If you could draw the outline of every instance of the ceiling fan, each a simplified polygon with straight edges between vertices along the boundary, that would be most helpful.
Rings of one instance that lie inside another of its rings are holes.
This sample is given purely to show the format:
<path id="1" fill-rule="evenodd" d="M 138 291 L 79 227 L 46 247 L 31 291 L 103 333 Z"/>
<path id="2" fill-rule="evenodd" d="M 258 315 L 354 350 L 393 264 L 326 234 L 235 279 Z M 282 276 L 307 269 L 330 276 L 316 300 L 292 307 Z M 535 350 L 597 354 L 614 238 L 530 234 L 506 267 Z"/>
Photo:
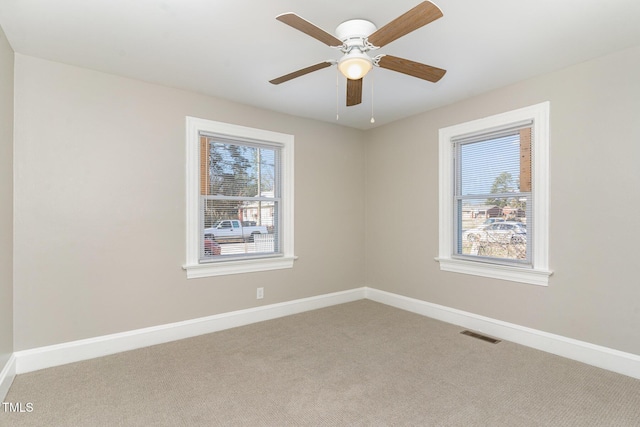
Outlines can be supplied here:
<path id="1" fill-rule="evenodd" d="M 409 33 L 443 16 L 441 10 L 434 4 L 429 1 L 424 1 L 379 29 L 372 22 L 361 19 L 348 20 L 336 27 L 336 37 L 292 12 L 277 15 L 276 19 L 342 52 L 343 56 L 338 61 L 327 60 L 293 72 L 271 80 L 270 83 L 276 85 L 324 68 L 337 64 L 339 70 L 347 79 L 346 106 L 353 106 L 362 103 L 362 89 L 363 77 L 375 66 L 402 73 L 432 82 L 437 82 L 444 76 L 446 70 L 390 55 L 383 54 L 372 57 L 367 53 L 376 50 Z"/>

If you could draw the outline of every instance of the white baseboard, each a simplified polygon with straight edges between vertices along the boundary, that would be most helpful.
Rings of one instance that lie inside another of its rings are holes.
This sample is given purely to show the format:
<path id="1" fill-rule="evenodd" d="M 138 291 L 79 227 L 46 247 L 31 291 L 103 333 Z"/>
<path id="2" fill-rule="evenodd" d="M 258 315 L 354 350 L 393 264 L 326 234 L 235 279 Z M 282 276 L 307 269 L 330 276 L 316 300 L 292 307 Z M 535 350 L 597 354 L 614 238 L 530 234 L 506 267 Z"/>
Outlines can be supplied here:
<path id="1" fill-rule="evenodd" d="M 192 337 L 245 325 L 367 298 L 377 302 L 484 333 L 491 336 L 544 351 L 632 377 L 640 379 L 640 356 L 564 337 L 455 309 L 371 288 L 364 287 L 351 290 L 237 311 L 191 320 L 92 338 L 16 352 L 0 374 L 0 398 L 7 391 L 15 375 L 42 369 Z"/>
<path id="2" fill-rule="evenodd" d="M 236 311 L 190 320 L 81 340 L 15 352 L 14 355 L 16 360 L 15 373 L 19 374 L 122 352 L 192 337 L 254 323 L 348 302 L 364 299 L 365 287 L 351 290 Z"/>
<path id="3" fill-rule="evenodd" d="M 3 368 L 0 372 L 0 402 L 4 401 L 10 387 L 16 374 L 16 359 L 13 353 Z"/>
<path id="4" fill-rule="evenodd" d="M 588 364 L 635 378 L 640 379 L 640 356 L 545 332 L 498 320 L 443 306 L 391 293 L 370 288 L 365 288 L 365 298 L 378 302 L 483 333 L 500 339 L 509 341 Z"/>

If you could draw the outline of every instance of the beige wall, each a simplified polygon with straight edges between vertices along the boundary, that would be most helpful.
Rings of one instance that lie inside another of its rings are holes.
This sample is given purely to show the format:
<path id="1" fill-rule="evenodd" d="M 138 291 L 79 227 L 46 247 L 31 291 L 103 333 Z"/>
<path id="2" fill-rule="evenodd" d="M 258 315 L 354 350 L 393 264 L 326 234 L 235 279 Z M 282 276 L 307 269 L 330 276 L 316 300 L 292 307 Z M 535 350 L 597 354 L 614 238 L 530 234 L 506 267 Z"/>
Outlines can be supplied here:
<path id="1" fill-rule="evenodd" d="M 17 54 L 15 79 L 16 107 L 14 163 L 15 176 L 14 315 L 15 351 L 359 287 L 364 285 L 640 355 L 640 303 L 635 266 L 639 236 L 634 214 L 640 210 L 639 132 L 635 120 L 640 107 L 640 46 L 366 132 L 265 111 L 209 97 L 24 56 Z M 548 288 L 443 272 L 434 260 L 438 246 L 438 128 L 541 102 L 551 101 L 551 208 L 550 265 L 554 272 Z M 187 281 L 181 267 L 184 260 L 184 116 L 188 115 L 292 134 L 296 135 L 296 252 L 299 257 L 294 269 Z M 255 301 L 255 287 L 265 286 L 265 300 Z M 0 168 L 4 175 L 11 165 Z"/>
<path id="2" fill-rule="evenodd" d="M 18 54 L 16 58 L 15 189 L 15 351 L 129 330 L 360 287 L 364 277 L 364 139 L 360 131 L 261 110 L 205 96 L 38 59 Z M 181 266 L 185 260 L 185 119 L 188 115 L 295 135 L 295 251 L 299 258 L 293 269 L 222 277 L 187 280 Z M 255 295 L 257 286 L 265 287 L 265 298 L 257 302 Z"/>
<path id="3" fill-rule="evenodd" d="M 14 53 L 5 36 L 1 27 L 0 29 L 0 372 L 8 360 L 13 350 L 13 197 L 13 167 L 12 163 L 13 151 L 13 97 Z"/>
<path id="4" fill-rule="evenodd" d="M 640 47 L 631 49 L 517 84 L 369 132 L 366 151 L 367 213 L 367 285 L 434 303 L 640 355 L 640 283 L 638 265 L 640 234 L 637 219 L 640 208 L 640 128 L 638 124 L 640 109 Z M 440 271 L 435 258 L 438 252 L 438 129 L 444 127 L 549 100 L 551 102 L 550 127 L 551 192 L 550 197 L 550 266 L 554 273 L 547 288 Z"/>

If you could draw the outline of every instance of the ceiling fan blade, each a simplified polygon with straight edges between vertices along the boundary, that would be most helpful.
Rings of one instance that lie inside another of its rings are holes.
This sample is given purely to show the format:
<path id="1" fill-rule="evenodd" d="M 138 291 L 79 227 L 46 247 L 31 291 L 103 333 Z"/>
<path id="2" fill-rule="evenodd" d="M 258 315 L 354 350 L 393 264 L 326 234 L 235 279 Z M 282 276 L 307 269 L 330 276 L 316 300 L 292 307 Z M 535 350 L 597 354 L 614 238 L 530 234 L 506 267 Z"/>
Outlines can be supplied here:
<path id="1" fill-rule="evenodd" d="M 378 65 L 379 67 L 402 73 L 432 82 L 437 82 L 443 77 L 446 72 L 446 70 L 405 59 L 389 55 L 384 55 L 379 58 Z"/>
<path id="2" fill-rule="evenodd" d="M 424 1 L 410 10 L 384 26 L 380 28 L 368 37 L 368 41 L 375 46 L 381 47 L 421 27 L 443 16 L 443 14 L 437 6 L 428 1 Z"/>
<path id="3" fill-rule="evenodd" d="M 328 67 L 332 65 L 332 61 L 326 61 L 304 68 L 282 76 L 271 80 L 269 82 L 275 85 L 283 83 L 290 80 L 324 68 Z"/>
<path id="4" fill-rule="evenodd" d="M 344 43 L 334 36 L 294 13 L 291 12 L 277 15 L 276 19 L 310 36 L 330 46 L 340 46 Z"/>
<path id="5" fill-rule="evenodd" d="M 356 80 L 347 79 L 347 83 L 346 104 L 348 106 L 352 106 L 360 104 L 362 101 L 362 94 L 363 78 Z"/>

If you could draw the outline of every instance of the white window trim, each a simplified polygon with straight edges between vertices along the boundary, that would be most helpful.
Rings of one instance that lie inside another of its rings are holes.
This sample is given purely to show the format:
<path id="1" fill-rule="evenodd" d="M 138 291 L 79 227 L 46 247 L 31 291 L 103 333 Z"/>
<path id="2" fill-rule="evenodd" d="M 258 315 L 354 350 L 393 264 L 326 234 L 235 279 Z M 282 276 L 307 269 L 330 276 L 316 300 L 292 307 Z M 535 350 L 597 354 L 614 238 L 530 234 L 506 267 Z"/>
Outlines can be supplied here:
<path id="1" fill-rule="evenodd" d="M 549 101 L 504 113 L 440 129 L 439 134 L 439 255 L 436 259 L 440 264 L 440 270 L 546 286 L 551 272 L 548 265 L 549 221 Z M 515 266 L 495 264 L 480 260 L 476 261 L 451 257 L 454 252 L 454 226 L 453 222 L 454 188 L 453 139 L 458 136 L 481 132 L 506 126 L 524 120 L 533 120 L 534 150 L 534 161 L 532 166 L 533 184 L 532 194 L 534 202 L 533 213 L 535 224 L 535 232 L 533 236 L 533 251 L 532 258 L 533 266 Z"/>
<path id="2" fill-rule="evenodd" d="M 183 266 L 187 273 L 187 279 L 195 278 L 292 268 L 295 259 L 294 250 L 294 137 L 291 135 L 186 116 L 186 262 Z M 265 258 L 253 258 L 213 263 L 200 263 L 199 257 L 200 231 L 199 196 L 200 149 L 199 140 L 201 132 L 211 133 L 232 138 L 250 139 L 280 145 L 282 166 L 281 175 L 281 212 L 282 218 L 281 235 L 283 255 Z"/>

